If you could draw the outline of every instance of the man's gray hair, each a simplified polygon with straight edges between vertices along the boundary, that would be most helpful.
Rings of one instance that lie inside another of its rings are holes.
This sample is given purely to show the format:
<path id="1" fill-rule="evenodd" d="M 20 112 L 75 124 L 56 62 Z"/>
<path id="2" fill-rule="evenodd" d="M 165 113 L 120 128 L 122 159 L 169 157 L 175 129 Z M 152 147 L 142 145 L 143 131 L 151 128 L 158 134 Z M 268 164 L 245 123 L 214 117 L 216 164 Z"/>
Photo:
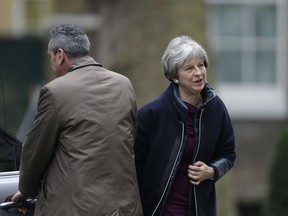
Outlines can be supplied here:
<path id="1" fill-rule="evenodd" d="M 48 49 L 52 50 L 55 54 L 59 48 L 63 49 L 63 50 L 67 55 L 69 58 L 73 59 L 79 57 L 85 56 L 89 54 L 90 47 L 90 43 L 85 31 L 81 29 L 77 26 L 70 24 L 62 24 L 54 26 L 50 29 L 48 36 L 49 40 Z"/>
<path id="2" fill-rule="evenodd" d="M 203 47 L 191 38 L 192 37 L 186 36 L 178 36 L 171 40 L 166 49 L 162 57 L 161 62 L 164 71 L 164 75 L 170 82 L 174 78 L 178 78 L 178 74 L 177 71 L 187 60 L 199 58 L 202 60 L 206 68 L 208 67 L 208 57 L 205 50 L 202 48 Z"/>

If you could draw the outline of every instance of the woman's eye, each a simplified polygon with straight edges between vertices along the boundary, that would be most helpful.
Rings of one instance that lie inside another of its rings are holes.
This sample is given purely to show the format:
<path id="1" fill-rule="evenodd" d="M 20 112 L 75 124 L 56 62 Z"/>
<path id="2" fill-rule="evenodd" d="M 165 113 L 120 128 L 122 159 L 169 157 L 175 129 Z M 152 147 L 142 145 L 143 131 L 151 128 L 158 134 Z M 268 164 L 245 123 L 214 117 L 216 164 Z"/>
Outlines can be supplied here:
<path id="1" fill-rule="evenodd" d="M 186 71 L 192 70 L 192 67 L 186 67 L 185 70 Z"/>
<path id="2" fill-rule="evenodd" d="M 202 63 L 198 65 L 198 68 L 203 69 L 205 67 L 203 63 Z"/>

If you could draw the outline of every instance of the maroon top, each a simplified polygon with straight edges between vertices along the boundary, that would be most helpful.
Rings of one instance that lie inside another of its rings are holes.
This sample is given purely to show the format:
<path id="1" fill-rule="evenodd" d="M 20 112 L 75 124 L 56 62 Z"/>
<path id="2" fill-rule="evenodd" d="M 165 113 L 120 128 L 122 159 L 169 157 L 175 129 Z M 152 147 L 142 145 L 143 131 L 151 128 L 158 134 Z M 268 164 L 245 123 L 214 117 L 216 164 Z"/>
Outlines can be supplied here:
<path id="1" fill-rule="evenodd" d="M 184 152 L 180 163 L 173 183 L 168 196 L 166 206 L 163 213 L 163 216 L 183 216 L 187 215 L 188 208 L 188 204 L 189 186 L 190 184 L 188 176 L 188 167 L 192 161 L 192 157 L 195 145 L 195 135 L 194 122 L 194 118 L 197 108 L 194 106 L 185 102 L 186 106 L 188 107 L 187 126 L 188 136 Z"/>

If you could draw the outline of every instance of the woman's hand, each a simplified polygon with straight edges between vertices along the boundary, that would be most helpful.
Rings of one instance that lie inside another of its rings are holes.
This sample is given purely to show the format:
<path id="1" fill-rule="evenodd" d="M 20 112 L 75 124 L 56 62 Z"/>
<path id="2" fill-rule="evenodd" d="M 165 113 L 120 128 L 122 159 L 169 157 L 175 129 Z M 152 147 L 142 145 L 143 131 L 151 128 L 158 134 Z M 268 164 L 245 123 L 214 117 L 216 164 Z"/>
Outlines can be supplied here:
<path id="1" fill-rule="evenodd" d="M 198 161 L 193 164 L 194 165 L 189 165 L 188 170 L 188 176 L 190 180 L 190 183 L 194 185 L 198 185 L 204 180 L 208 179 L 212 179 L 214 176 L 215 172 L 213 168 L 211 167 L 210 167 L 203 162 L 199 161 Z"/>

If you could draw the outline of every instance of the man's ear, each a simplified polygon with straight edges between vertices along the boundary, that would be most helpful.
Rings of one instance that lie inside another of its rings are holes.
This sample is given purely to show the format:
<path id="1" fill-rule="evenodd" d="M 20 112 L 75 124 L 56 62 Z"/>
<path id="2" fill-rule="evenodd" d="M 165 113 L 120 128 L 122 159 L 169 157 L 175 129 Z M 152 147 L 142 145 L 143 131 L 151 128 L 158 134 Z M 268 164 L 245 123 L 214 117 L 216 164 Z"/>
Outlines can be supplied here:
<path id="1" fill-rule="evenodd" d="M 56 55 L 56 59 L 60 66 L 63 62 L 65 57 L 65 53 L 63 49 L 59 48 L 57 51 Z"/>

